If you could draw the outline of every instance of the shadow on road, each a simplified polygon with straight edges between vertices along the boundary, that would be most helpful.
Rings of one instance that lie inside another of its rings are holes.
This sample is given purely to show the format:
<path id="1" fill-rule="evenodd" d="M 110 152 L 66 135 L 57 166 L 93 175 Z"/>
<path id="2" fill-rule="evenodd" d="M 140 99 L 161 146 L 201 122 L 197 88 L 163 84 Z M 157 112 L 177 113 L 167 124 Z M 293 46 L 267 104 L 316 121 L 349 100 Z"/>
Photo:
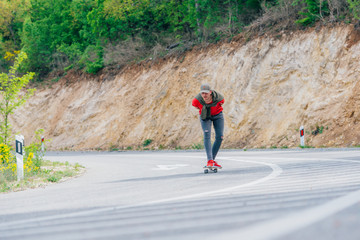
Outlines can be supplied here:
<path id="1" fill-rule="evenodd" d="M 232 175 L 238 175 L 240 178 L 242 175 L 253 174 L 255 173 L 258 174 L 262 172 L 264 173 L 264 175 L 268 174 L 272 171 L 269 168 L 265 167 L 248 167 L 246 168 L 240 168 L 229 170 L 219 170 L 218 173 L 211 173 L 205 174 L 202 172 L 191 173 L 175 174 L 163 176 L 156 176 L 148 177 L 136 178 L 119 180 L 115 181 L 107 182 L 105 183 L 117 183 L 132 182 L 151 181 L 172 180 L 172 179 L 193 178 L 206 177 L 215 176 L 220 177 L 224 177 Z"/>

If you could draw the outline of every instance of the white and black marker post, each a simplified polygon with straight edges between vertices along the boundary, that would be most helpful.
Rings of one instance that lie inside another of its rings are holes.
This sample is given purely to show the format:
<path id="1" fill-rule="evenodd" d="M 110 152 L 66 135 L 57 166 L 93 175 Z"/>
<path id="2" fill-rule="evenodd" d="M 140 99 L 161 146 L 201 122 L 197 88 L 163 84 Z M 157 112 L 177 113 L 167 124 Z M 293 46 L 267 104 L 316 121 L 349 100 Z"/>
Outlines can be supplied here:
<path id="1" fill-rule="evenodd" d="M 24 146 L 24 136 L 20 135 L 16 135 L 15 138 L 16 150 L 17 168 L 17 180 L 19 181 L 24 178 L 24 169 L 23 164 Z"/>
<path id="2" fill-rule="evenodd" d="M 300 128 L 300 144 L 303 148 L 305 146 L 304 133 L 304 128 L 302 125 Z"/>

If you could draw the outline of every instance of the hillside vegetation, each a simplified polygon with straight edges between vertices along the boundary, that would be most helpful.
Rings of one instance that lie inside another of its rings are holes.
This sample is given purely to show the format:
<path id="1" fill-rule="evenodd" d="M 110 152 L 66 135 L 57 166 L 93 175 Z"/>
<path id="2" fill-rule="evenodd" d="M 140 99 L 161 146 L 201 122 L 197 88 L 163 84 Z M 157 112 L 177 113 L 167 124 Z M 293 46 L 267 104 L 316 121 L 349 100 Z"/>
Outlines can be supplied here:
<path id="1" fill-rule="evenodd" d="M 325 23 L 337 21 L 350 22 L 360 17 L 360 0 L 271 0 L 267 1 L 251 0 L 99 0 L 0 0 L 0 72 L 8 70 L 15 51 L 27 52 L 28 60 L 21 71 L 25 72 L 29 71 L 37 73 L 36 81 L 41 80 L 51 72 L 56 72 L 57 76 L 62 76 L 70 69 L 80 70 L 94 74 L 106 66 L 113 66 L 120 68 L 127 63 L 148 58 L 155 59 L 166 55 L 181 53 L 190 49 L 195 45 L 216 42 L 223 39 L 230 39 L 237 34 L 246 30 L 274 31 L 311 25 L 319 20 Z"/>

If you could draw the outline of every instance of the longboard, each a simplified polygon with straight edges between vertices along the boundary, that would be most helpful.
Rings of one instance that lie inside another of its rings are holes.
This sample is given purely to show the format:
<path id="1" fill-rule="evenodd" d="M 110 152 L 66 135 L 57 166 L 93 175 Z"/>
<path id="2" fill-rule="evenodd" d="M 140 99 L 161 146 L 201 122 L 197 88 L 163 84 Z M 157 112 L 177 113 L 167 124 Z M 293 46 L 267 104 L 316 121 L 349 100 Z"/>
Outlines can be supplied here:
<path id="1" fill-rule="evenodd" d="M 211 166 L 205 166 L 203 167 L 204 169 L 204 173 L 206 174 L 210 172 L 208 171 L 215 173 L 217 173 L 218 169 L 221 169 L 221 167 Z"/>

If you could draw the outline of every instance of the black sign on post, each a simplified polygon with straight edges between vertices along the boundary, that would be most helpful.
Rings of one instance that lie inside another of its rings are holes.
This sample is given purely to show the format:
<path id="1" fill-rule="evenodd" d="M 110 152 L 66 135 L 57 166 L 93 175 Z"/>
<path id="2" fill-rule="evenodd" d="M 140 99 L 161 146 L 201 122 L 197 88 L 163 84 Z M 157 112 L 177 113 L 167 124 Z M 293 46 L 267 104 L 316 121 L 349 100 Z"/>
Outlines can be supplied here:
<path id="1" fill-rule="evenodd" d="M 22 152 L 23 145 L 21 141 L 16 140 L 16 153 L 21 154 L 19 155 L 23 155 L 23 150 Z"/>

